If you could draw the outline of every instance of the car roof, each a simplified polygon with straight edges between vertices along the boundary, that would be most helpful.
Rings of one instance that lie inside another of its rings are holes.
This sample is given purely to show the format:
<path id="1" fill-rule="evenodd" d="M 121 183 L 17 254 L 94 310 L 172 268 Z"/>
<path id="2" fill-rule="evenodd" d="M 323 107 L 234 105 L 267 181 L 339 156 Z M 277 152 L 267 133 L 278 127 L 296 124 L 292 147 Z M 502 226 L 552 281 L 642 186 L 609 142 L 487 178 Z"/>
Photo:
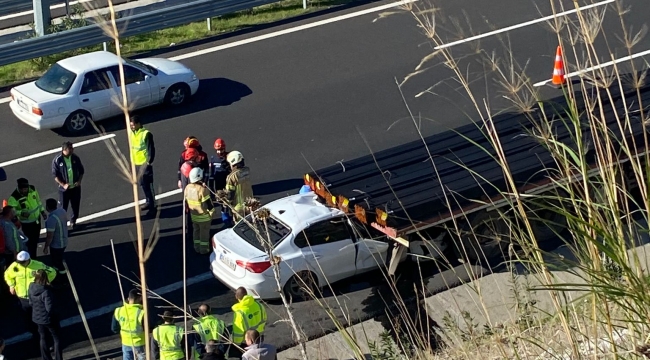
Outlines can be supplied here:
<path id="1" fill-rule="evenodd" d="M 78 74 L 84 72 L 99 69 L 110 66 L 117 65 L 119 57 L 117 55 L 107 51 L 95 51 L 97 52 L 86 53 L 61 60 L 56 64 L 58 64 L 66 69 Z"/>
<path id="2" fill-rule="evenodd" d="M 273 201 L 264 206 L 271 212 L 272 216 L 281 221 L 295 231 L 302 230 L 307 224 L 316 222 L 342 213 L 340 210 L 328 207 L 324 205 L 317 200 L 317 196 L 313 193 L 300 194 L 293 195 Z"/>

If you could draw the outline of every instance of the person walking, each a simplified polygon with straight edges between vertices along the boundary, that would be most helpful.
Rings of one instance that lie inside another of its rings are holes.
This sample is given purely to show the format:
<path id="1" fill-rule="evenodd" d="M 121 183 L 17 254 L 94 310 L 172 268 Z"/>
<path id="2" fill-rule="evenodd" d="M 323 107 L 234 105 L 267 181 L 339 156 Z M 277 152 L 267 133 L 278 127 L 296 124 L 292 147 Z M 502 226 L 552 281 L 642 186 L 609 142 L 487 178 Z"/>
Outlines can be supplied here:
<path id="1" fill-rule="evenodd" d="M 127 303 L 122 306 L 115 309 L 112 321 L 111 328 L 114 333 L 119 333 L 121 338 L 122 348 L 123 360 L 145 360 L 145 344 L 144 321 L 145 311 L 142 305 L 142 297 L 136 289 L 132 289 L 128 295 Z"/>
<path id="2" fill-rule="evenodd" d="M 149 214 L 155 214 L 156 207 L 155 202 L 153 181 L 154 179 L 153 168 L 153 164 L 155 157 L 155 147 L 153 134 L 143 127 L 138 117 L 132 116 L 130 122 L 131 159 L 135 165 L 140 185 L 144 193 L 146 201 L 145 205 L 140 208 L 143 210 L 148 210 Z"/>
<path id="3" fill-rule="evenodd" d="M 74 152 L 73 144 L 68 141 L 63 143 L 61 153 L 54 157 L 51 170 L 55 181 L 58 185 L 59 195 L 59 202 L 67 214 L 69 204 L 71 204 L 72 210 L 72 215 L 70 218 L 70 226 L 73 231 L 76 227 L 76 222 L 79 217 L 79 213 L 81 198 L 81 184 L 85 170 L 80 158 Z"/>
<path id="4" fill-rule="evenodd" d="M 232 306 L 232 310 L 234 314 L 232 328 L 232 340 L 233 344 L 240 345 L 242 348 L 246 346 L 244 343 L 244 336 L 245 332 L 251 329 L 257 330 L 260 334 L 262 340 L 263 342 L 263 335 L 267 319 L 266 311 L 263 305 L 257 301 L 250 295 L 248 295 L 246 289 L 240 286 L 235 293 L 237 303 Z"/>
<path id="5" fill-rule="evenodd" d="M 277 360 L 277 350 L 274 346 L 262 342 L 260 334 L 257 330 L 251 329 L 246 331 L 245 338 L 246 344 L 245 351 L 242 355 L 242 360 Z"/>
<path id="6" fill-rule="evenodd" d="M 65 275 L 66 271 L 63 264 L 64 256 L 64 252 L 67 246 L 68 242 L 67 213 L 63 208 L 58 208 L 56 199 L 51 198 L 46 200 L 46 210 L 49 214 L 49 215 L 45 223 L 46 231 L 46 241 L 44 245 L 43 252 L 46 255 L 51 252 L 52 266 L 57 269 L 59 275 Z"/>
<path id="7" fill-rule="evenodd" d="M 184 329 L 174 324 L 173 312 L 168 310 L 163 313 L 163 324 L 155 328 L 152 333 L 151 342 L 151 347 L 153 355 L 153 359 L 168 360 L 178 360 L 185 359 L 185 338 Z M 193 344 L 190 341 L 190 349 Z"/>
<path id="8" fill-rule="evenodd" d="M 227 155 L 227 160 L 231 167 L 232 171 L 227 177 L 225 190 L 226 194 L 226 198 L 234 211 L 242 218 L 245 216 L 245 200 L 253 197 L 253 193 L 249 168 L 245 166 L 243 155 L 238 151 L 232 151 Z M 233 227 L 233 219 L 229 212 L 228 218 L 224 222 L 224 226 L 229 227 Z"/>
<path id="9" fill-rule="evenodd" d="M 192 169 L 189 175 L 190 184 L 185 189 L 184 194 L 186 205 L 189 210 L 192 222 L 194 249 L 198 254 L 205 254 L 209 253 L 210 230 L 212 219 L 214 212 L 214 207 L 211 196 L 209 191 L 202 181 L 203 179 L 203 170 L 198 167 Z"/>
<path id="10" fill-rule="evenodd" d="M 27 248 L 25 240 L 20 231 L 16 226 L 13 220 L 16 216 L 15 211 L 12 206 L 6 206 L 2 208 L 2 216 L 0 219 L 0 229 L 2 230 L 4 241 L 4 250 L 2 254 L 5 261 L 5 266 L 16 260 L 18 253 L 22 251 L 27 251 Z"/>
<path id="11" fill-rule="evenodd" d="M 27 238 L 27 250 L 32 258 L 37 257 L 37 249 L 40 236 L 41 226 L 41 216 L 44 221 L 47 216 L 39 195 L 34 186 L 29 184 L 28 180 L 24 178 L 17 179 L 17 188 L 11 195 L 8 200 L 8 205 L 13 207 L 21 224 L 21 229 Z"/>
<path id="12" fill-rule="evenodd" d="M 47 266 L 41 262 L 31 259 L 30 254 L 26 251 L 22 251 L 18 253 L 15 261 L 7 268 L 4 274 L 4 279 L 9 288 L 11 295 L 15 295 L 20 302 L 28 328 L 35 338 L 38 333 L 37 328 L 32 321 L 32 308 L 30 304 L 28 292 L 30 283 L 34 282 L 35 277 L 34 273 L 38 270 L 44 270 L 47 275 L 48 282 L 52 282 L 56 277 L 56 270 Z"/>
<path id="13" fill-rule="evenodd" d="M 47 274 L 42 268 L 35 272 L 34 278 L 34 282 L 30 284 L 28 292 L 29 300 L 32 307 L 32 321 L 38 326 L 38 330 L 40 337 L 40 346 L 41 356 L 43 360 L 52 360 L 51 353 L 48 344 L 48 332 L 51 337 L 53 342 L 54 360 L 63 360 L 62 348 L 60 342 L 60 331 L 61 331 L 57 309 L 53 293 Z"/>
<path id="14" fill-rule="evenodd" d="M 201 347 L 206 347 L 209 341 L 212 340 L 216 341 L 219 345 L 219 349 L 222 353 L 225 352 L 225 344 L 228 337 L 226 334 L 226 327 L 225 322 L 217 318 L 211 314 L 211 307 L 207 304 L 201 304 L 197 311 L 199 317 L 197 322 L 193 324 L 193 328 L 199 338 L 198 346 L 196 348 L 195 358 L 199 358 L 197 355 L 201 353 Z"/>

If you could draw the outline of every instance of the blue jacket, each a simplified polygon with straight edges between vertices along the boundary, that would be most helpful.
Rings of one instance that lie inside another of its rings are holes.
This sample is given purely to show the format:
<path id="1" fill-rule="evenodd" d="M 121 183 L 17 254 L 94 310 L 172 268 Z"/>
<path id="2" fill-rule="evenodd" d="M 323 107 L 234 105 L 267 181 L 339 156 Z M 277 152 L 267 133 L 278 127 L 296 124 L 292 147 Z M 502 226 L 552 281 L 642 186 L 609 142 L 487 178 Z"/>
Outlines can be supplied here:
<path id="1" fill-rule="evenodd" d="M 68 176 L 67 167 L 65 162 L 63 158 L 63 154 L 61 153 L 53 158 L 52 165 L 52 176 L 59 179 L 62 183 L 68 183 Z M 77 181 L 83 176 L 84 172 L 84 168 L 82 163 L 80 159 L 74 152 L 71 156 L 71 164 L 75 181 Z M 58 190 L 63 191 L 63 189 L 60 185 Z"/>

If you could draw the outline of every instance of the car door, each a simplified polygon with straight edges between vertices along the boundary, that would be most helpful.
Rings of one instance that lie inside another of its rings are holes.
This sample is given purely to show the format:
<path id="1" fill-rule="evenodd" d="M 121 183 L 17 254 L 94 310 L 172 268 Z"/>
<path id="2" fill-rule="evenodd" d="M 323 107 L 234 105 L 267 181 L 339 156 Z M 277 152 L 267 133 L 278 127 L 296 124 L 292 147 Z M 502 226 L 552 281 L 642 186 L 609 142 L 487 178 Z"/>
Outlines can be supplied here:
<path id="1" fill-rule="evenodd" d="M 346 222 L 344 218 L 336 218 L 322 221 L 311 225 L 295 236 L 294 243 L 300 249 L 309 269 L 316 273 L 321 281 L 334 282 L 345 278 L 354 275 L 356 270 L 355 261 L 355 250 L 351 235 Z"/>
<path id="2" fill-rule="evenodd" d="M 78 99 L 80 107 L 91 113 L 94 121 L 98 121 L 113 116 L 118 108 L 116 104 L 111 100 L 115 93 L 106 69 L 89 72 L 84 75 L 83 82 L 79 94 Z"/>
<path id="3" fill-rule="evenodd" d="M 151 77 L 144 72 L 134 67 L 124 64 L 124 74 L 128 104 L 131 109 L 137 109 L 152 105 L 152 96 Z M 122 91 L 118 65 L 111 68 L 111 73 L 115 81 L 118 85 L 118 96 L 121 102 Z M 153 89 L 157 90 L 157 86 Z"/>
<path id="4" fill-rule="evenodd" d="M 363 224 L 356 219 L 347 219 L 354 235 L 354 243 L 356 250 L 355 258 L 356 270 L 356 274 L 367 272 L 377 268 L 381 265 L 385 265 L 390 243 L 386 240 L 386 235 L 371 227 Z"/>

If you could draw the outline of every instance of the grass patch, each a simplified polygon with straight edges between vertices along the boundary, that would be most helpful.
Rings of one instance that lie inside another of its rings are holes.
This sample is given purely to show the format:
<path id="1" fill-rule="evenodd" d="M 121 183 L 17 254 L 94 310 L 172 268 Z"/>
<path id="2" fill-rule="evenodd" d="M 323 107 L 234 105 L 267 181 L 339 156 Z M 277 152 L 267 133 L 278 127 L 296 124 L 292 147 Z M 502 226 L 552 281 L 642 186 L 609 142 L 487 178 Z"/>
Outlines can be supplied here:
<path id="1" fill-rule="evenodd" d="M 287 0 L 223 16 L 211 18 L 211 30 L 208 30 L 206 20 L 125 38 L 121 40 L 122 45 L 121 49 L 124 56 L 186 43 L 207 38 L 257 25 L 266 24 L 310 13 L 327 8 L 352 2 L 354 0 L 336 0 L 310 1 L 307 9 L 303 9 L 301 0 Z M 40 76 L 52 64 L 64 58 L 88 52 L 102 50 L 102 45 L 79 49 L 49 56 L 20 62 L 0 67 L 0 86 L 7 86 Z M 109 49 L 114 46 L 110 44 Z"/>

